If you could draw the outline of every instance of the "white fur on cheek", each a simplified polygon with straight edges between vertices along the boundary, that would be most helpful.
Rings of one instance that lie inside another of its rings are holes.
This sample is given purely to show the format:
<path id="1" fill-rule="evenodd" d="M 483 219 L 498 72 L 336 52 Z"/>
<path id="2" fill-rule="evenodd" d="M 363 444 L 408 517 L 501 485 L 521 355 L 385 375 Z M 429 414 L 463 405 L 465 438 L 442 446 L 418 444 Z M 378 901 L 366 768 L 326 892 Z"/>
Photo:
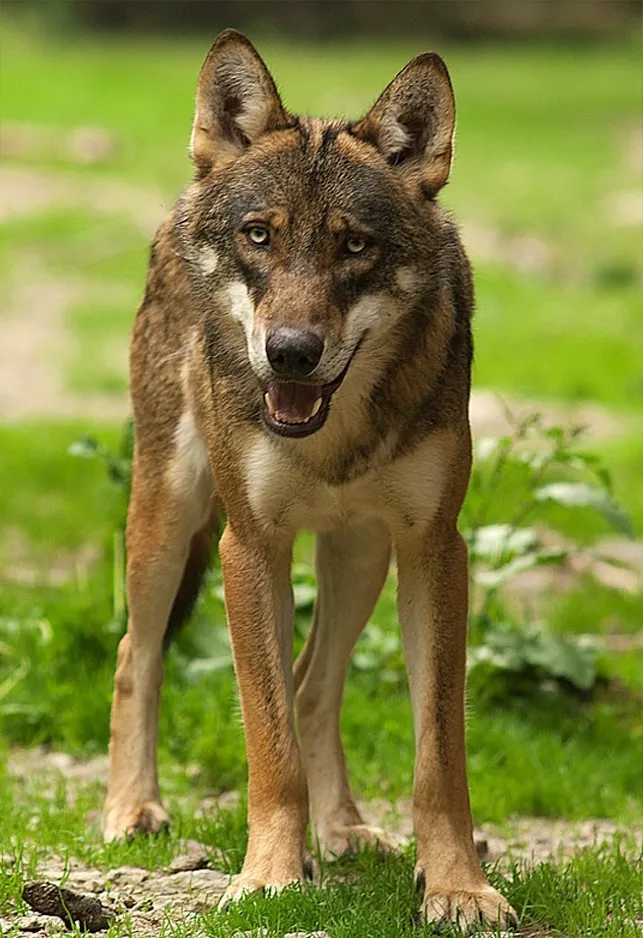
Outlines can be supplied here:
<path id="1" fill-rule="evenodd" d="M 374 330 L 381 322 L 386 322 L 388 318 L 385 311 L 387 299 L 386 294 L 367 294 L 360 298 L 348 311 L 346 322 L 346 336 L 349 341 L 357 342 L 367 329 Z"/>
<path id="2" fill-rule="evenodd" d="M 233 318 L 243 326 L 249 342 L 252 334 L 254 318 L 254 307 L 247 288 L 245 284 L 240 281 L 236 281 L 226 286 L 226 291 L 230 306 L 230 311 Z"/>
<path id="3" fill-rule="evenodd" d="M 219 258 L 217 252 L 209 245 L 205 244 L 199 249 L 198 262 L 201 272 L 206 276 L 212 275 L 218 266 Z"/>
<path id="4" fill-rule="evenodd" d="M 227 285 L 225 292 L 230 305 L 229 307 L 232 318 L 242 325 L 245 334 L 249 358 L 252 366 L 256 373 L 265 375 L 270 373 L 270 369 L 265 352 L 265 332 L 263 328 L 256 329 L 254 320 L 255 308 L 245 284 L 239 280 Z"/>
<path id="5" fill-rule="evenodd" d="M 414 268 L 410 267 L 399 267 L 396 271 L 395 277 L 398 287 L 405 292 L 412 292 L 417 284 L 417 274 Z"/>

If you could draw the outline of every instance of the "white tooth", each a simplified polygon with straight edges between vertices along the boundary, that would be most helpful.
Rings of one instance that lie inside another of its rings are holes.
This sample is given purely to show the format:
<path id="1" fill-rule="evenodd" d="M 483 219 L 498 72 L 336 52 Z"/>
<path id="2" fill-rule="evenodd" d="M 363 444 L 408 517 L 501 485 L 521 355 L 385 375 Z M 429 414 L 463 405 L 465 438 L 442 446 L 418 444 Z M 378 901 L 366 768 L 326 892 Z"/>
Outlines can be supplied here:
<path id="1" fill-rule="evenodd" d="M 264 397 L 265 403 L 269 411 L 274 412 L 276 409 L 275 404 L 269 392 L 267 392 Z"/>
<path id="2" fill-rule="evenodd" d="M 315 416 L 319 411 L 322 405 L 322 398 L 320 395 L 316 400 L 313 406 L 311 414 L 311 418 Z"/>

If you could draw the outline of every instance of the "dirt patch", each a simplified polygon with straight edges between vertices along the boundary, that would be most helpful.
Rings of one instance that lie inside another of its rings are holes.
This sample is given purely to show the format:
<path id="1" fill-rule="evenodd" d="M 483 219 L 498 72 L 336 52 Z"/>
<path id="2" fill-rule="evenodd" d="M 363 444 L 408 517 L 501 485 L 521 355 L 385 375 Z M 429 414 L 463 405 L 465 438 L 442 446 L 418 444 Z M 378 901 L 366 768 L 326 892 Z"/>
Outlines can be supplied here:
<path id="1" fill-rule="evenodd" d="M 80 864 L 53 858 L 43 862 L 38 868 L 38 881 L 53 884 L 64 884 L 64 888 L 82 896 L 100 897 L 100 902 L 108 917 L 114 920 L 126 916 L 130 924 L 130 934 L 143 938 L 160 935 L 163 924 L 188 922 L 196 916 L 215 907 L 229 882 L 229 875 L 209 868 L 208 849 L 196 843 L 186 842 L 183 846 L 186 852 L 183 867 L 178 860 L 165 870 L 150 871 L 135 867 L 123 866 L 106 872 Z M 20 918 L 16 923 L 19 933 L 42 936 L 66 932 L 66 927 L 59 917 L 33 912 Z M 0 918 L 0 926 L 5 924 Z"/>
<path id="2" fill-rule="evenodd" d="M 39 269 L 26 264 L 15 273 L 12 283 L 3 289 L 2 308 L 0 318 L 0 417 L 9 420 L 37 417 L 124 419 L 129 409 L 126 396 L 98 395 L 77 395 L 68 391 L 63 381 L 70 347 L 73 341 L 65 322 L 68 311 L 82 300 L 92 288 L 91 284 L 65 278 L 45 279 Z M 126 360 L 126 341 L 124 337 L 122 349 L 124 368 Z"/>
<path id="3" fill-rule="evenodd" d="M 46 412 L 48 402 L 61 396 L 59 369 L 53 364 L 63 356 L 65 351 L 65 338 L 62 326 L 64 311 L 77 300 L 78 292 L 75 285 L 54 281 L 47 283 L 33 282 L 27 276 L 18 290 L 12 291 L 7 303 L 10 313 L 0 318 L 0 413 L 8 419 L 32 411 L 34 405 Z"/>
<path id="4" fill-rule="evenodd" d="M 32 161 L 62 160 L 75 164 L 92 164 L 108 162 L 117 155 L 119 148 L 118 139 L 113 133 L 100 126 L 92 125 L 79 126 L 69 130 L 64 130 L 54 127 L 19 122 L 0 124 L 0 152 L 4 158 Z"/>
<path id="5" fill-rule="evenodd" d="M 531 618 L 537 618 L 543 611 L 556 603 L 561 595 L 575 589 L 584 577 L 588 576 L 598 583 L 623 593 L 638 595 L 643 589 L 643 541 L 614 537 L 600 539 L 589 549 L 575 549 L 575 544 L 556 532 L 546 532 L 547 536 L 541 539 L 551 547 L 568 551 L 567 556 L 560 563 L 534 567 L 517 574 L 501 586 L 502 594 L 520 611 L 530 610 Z M 474 607 L 482 592 L 481 587 L 474 587 Z M 601 645 L 601 636 L 590 636 L 596 645 Z M 620 641 L 620 650 L 625 650 L 625 641 Z M 630 647 L 637 647 L 635 641 L 630 641 Z M 617 641 L 612 650 L 619 650 Z"/>
<path id="6" fill-rule="evenodd" d="M 52 782 L 55 790 L 55 783 L 60 777 L 71 784 L 71 789 L 96 783 L 106 786 L 108 774 L 108 754 L 101 755 L 85 760 L 75 758 L 67 753 L 51 750 L 43 745 L 28 749 L 13 749 L 9 755 L 7 765 L 8 773 L 16 778 L 25 780 L 36 778 Z"/>
<path id="7" fill-rule="evenodd" d="M 606 819 L 589 819 L 581 821 L 541 818 L 510 819 L 505 825 L 482 824 L 476 828 L 476 839 L 481 857 L 491 862 L 503 861 L 533 864 L 549 858 L 564 859 L 583 847 L 609 842 L 621 833 L 636 834 L 637 844 L 643 844 L 643 828 L 622 827 Z M 45 746 L 29 749 L 15 749 L 9 755 L 7 769 L 12 777 L 27 781 L 35 779 L 53 794 L 60 779 L 66 781 L 68 794 L 72 799 L 79 790 L 89 785 L 107 786 L 108 758 L 106 753 L 83 761 L 63 752 L 49 750 Z M 407 800 L 393 804 L 381 799 L 360 801 L 359 807 L 368 823 L 386 829 L 401 847 L 412 839 L 411 803 Z M 168 868 L 171 874 L 205 866 L 204 851 L 212 858 L 212 848 L 189 841 L 181 851 L 181 856 Z M 220 795 L 203 797 L 195 809 L 195 815 L 206 818 L 221 810 L 235 810 L 239 803 L 240 793 L 233 791 Z"/>
<path id="8" fill-rule="evenodd" d="M 199 842 L 189 840 L 179 843 L 180 852 L 167 868 L 153 871 L 131 866 L 123 866 L 106 871 L 53 856 L 38 865 L 36 883 L 30 886 L 32 894 L 59 884 L 80 898 L 87 897 L 90 901 L 85 903 L 113 921 L 125 919 L 129 924 L 129 933 L 140 938 L 158 936 L 164 926 L 193 923 L 195 938 L 204 934 L 195 922 L 198 916 L 215 908 L 229 881 L 229 875 L 211 867 L 219 860 L 215 849 Z M 577 824 L 543 819 L 522 819 L 514 824 L 514 834 L 502 837 L 497 829 L 486 825 L 476 831 L 483 858 L 510 869 L 513 862 L 533 864 L 552 858 L 561 860 L 582 848 L 610 842 L 619 834 L 618 826 L 606 821 L 592 820 Z M 66 933 L 66 928 L 60 917 L 32 912 L 12 921 L 0 918 L 0 930 L 7 933 L 12 926 L 21 935 L 31 935 L 37 938 Z M 408 807 L 369 803 L 363 807 L 370 820 L 387 823 L 389 829 L 397 829 L 401 842 L 409 837 L 410 815 Z M 290 933 L 284 938 L 313 938 L 307 933 Z M 544 933 L 533 929 L 519 932 L 525 937 Z M 4 859 L 10 869 L 12 861 Z"/>
<path id="9" fill-rule="evenodd" d="M 586 428 L 587 439 L 593 440 L 611 438 L 624 434 L 628 429 L 628 418 L 607 409 L 590 403 L 574 404 L 567 404 L 529 399 L 515 399 L 494 391 L 482 389 L 473 389 L 470 406 L 470 417 L 474 438 L 493 436 L 513 435 L 515 425 L 531 415 L 538 414 L 542 417 L 544 426 L 580 426 Z"/>
<path id="10" fill-rule="evenodd" d="M 553 266 L 552 251 L 548 244 L 537 236 L 527 233 L 509 236 L 498 229 L 465 220 L 459 226 L 463 241 L 472 261 L 497 263 L 523 273 L 540 273 L 551 270 Z"/>
<path id="11" fill-rule="evenodd" d="M 484 824 L 475 827 L 475 838 L 479 856 L 484 860 L 508 870 L 515 864 L 530 866 L 549 860 L 560 861 L 569 858 L 578 850 L 612 842 L 623 834 L 634 835 L 633 856 L 637 853 L 643 843 L 643 826 L 637 831 L 605 819 L 590 819 L 578 821 L 532 817 L 509 819 L 504 825 Z M 410 802 L 404 801 L 392 805 L 384 801 L 375 800 L 360 802 L 360 809 L 368 822 L 383 828 L 401 844 L 408 844 L 412 838 L 412 819 Z"/>
<path id="12" fill-rule="evenodd" d="M 80 585 L 86 584 L 89 575 L 101 558 L 101 550 L 97 544 L 88 543 L 75 550 L 57 549 L 54 555 L 41 556 L 39 563 L 33 547 L 20 528 L 0 528 L 0 557 L 2 561 L 0 575 L 0 583 L 12 583 L 26 587 L 61 586 L 73 581 Z"/>
<path id="13" fill-rule="evenodd" d="M 605 205 L 606 215 L 615 227 L 633 227 L 637 228 L 643 225 L 643 193 L 640 189 L 633 188 L 614 191 L 605 198 Z"/>
<path id="14" fill-rule="evenodd" d="M 151 237 L 169 207 L 163 194 L 158 190 L 107 178 L 90 179 L 67 173 L 56 173 L 5 165 L 0 168 L 0 223 L 10 220 L 47 212 L 56 209 L 89 211 L 99 214 L 115 214 L 128 217 L 134 226 L 147 237 Z"/>

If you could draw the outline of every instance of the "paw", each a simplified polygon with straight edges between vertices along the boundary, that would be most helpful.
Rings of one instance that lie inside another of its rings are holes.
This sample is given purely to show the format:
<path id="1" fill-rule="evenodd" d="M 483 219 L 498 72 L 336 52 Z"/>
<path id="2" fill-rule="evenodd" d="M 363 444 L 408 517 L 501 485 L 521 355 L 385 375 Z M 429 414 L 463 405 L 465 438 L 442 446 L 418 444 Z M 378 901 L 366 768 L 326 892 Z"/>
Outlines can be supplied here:
<path id="1" fill-rule="evenodd" d="M 474 891 L 460 891 L 432 888 L 426 891 L 423 898 L 421 910 L 422 921 L 437 924 L 456 923 L 464 934 L 469 934 L 477 926 L 483 925 L 507 929 L 517 926 L 518 920 L 515 912 L 501 894 L 490 886 Z M 423 874 L 419 874 L 418 881 L 422 882 Z"/>
<path id="2" fill-rule="evenodd" d="M 366 846 L 370 846 L 384 853 L 399 853 L 399 845 L 380 828 L 361 823 L 357 824 L 341 826 L 337 825 L 325 831 L 318 834 L 318 841 L 321 854 L 325 860 L 332 860 L 353 853 Z"/>
<path id="3" fill-rule="evenodd" d="M 146 801 L 131 809 L 112 808 L 105 811 L 103 823 L 103 837 L 106 842 L 122 839 L 130 840 L 139 834 L 155 834 L 167 829 L 170 823 L 170 818 L 168 814 L 158 802 Z"/>
<path id="4" fill-rule="evenodd" d="M 233 877 L 218 904 L 218 911 L 223 911 L 232 904 L 239 902 L 249 894 L 260 891 L 269 896 L 277 895 L 287 887 L 295 883 L 302 882 L 304 878 L 302 870 L 302 875 L 291 875 L 273 876 L 269 878 L 243 873 Z"/>

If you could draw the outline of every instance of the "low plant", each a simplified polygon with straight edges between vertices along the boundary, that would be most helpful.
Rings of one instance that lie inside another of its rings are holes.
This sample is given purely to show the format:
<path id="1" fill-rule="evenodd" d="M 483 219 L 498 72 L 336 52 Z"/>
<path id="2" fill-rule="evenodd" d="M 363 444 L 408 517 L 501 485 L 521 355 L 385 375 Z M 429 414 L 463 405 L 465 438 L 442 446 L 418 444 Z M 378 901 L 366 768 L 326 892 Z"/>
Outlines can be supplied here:
<path id="1" fill-rule="evenodd" d="M 128 497 L 131 485 L 134 438 L 134 430 L 133 419 L 129 418 L 123 426 L 118 451 L 114 453 L 91 435 L 85 435 L 81 437 L 70 446 L 68 451 L 70 455 L 86 459 L 97 459 L 103 461 L 109 480 Z"/>
<path id="2" fill-rule="evenodd" d="M 597 455 L 582 449 L 583 427 L 546 426 L 538 413 L 518 422 L 510 418 L 512 433 L 501 436 L 482 438 L 477 442 L 471 483 L 463 517 L 463 532 L 469 548 L 471 585 L 474 599 L 470 623 L 471 650 L 469 656 L 470 673 L 478 671 L 475 682 L 493 686 L 493 678 L 504 677 L 502 691 L 562 685 L 583 693 L 591 691 L 602 678 L 597 650 L 591 643 L 552 633 L 546 620 L 526 621 L 507 600 L 507 591 L 520 575 L 539 567 L 568 567 L 574 557 L 616 563 L 612 558 L 602 556 L 584 539 L 573 535 L 575 518 L 589 513 L 597 515 L 613 530 L 628 537 L 634 536 L 630 519 L 614 496 L 611 476 Z M 502 505 L 503 518 L 498 520 L 498 505 Z"/>

